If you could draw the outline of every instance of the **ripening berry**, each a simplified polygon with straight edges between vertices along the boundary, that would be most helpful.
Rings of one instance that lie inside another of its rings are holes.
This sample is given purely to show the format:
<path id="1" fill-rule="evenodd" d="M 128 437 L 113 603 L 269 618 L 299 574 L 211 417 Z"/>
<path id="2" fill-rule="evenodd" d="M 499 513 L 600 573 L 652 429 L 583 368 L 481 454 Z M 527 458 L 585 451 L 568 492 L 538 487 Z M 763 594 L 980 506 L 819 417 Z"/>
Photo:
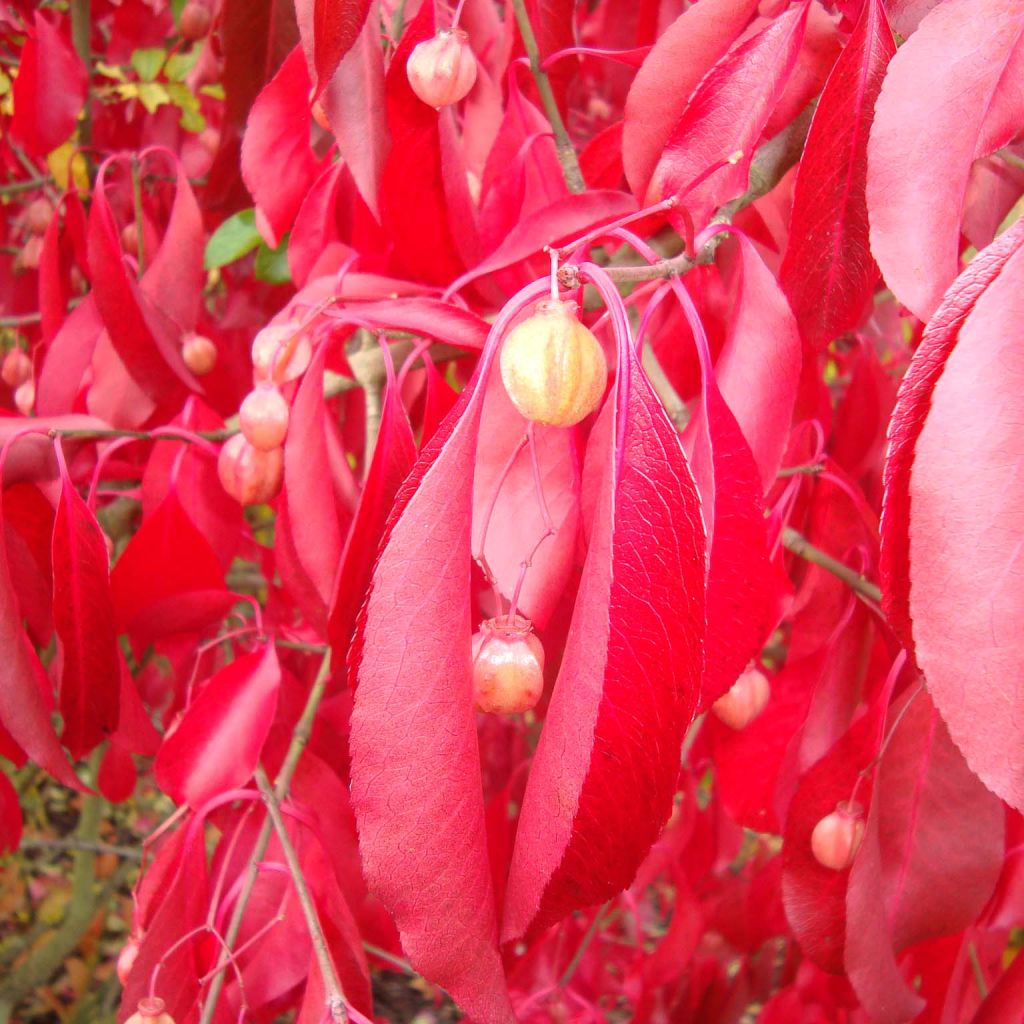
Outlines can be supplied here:
<path id="1" fill-rule="evenodd" d="M 864 823 L 860 808 L 843 802 L 837 805 L 836 810 L 819 820 L 812 831 L 811 840 L 812 853 L 817 862 L 830 870 L 841 871 L 851 866 L 862 841 L 864 832 Z"/>
<path id="2" fill-rule="evenodd" d="M 206 5 L 196 0 L 190 0 L 183 9 L 180 16 L 179 29 L 180 33 L 185 40 L 196 41 L 208 35 L 212 20 L 211 14 Z"/>
<path id="3" fill-rule="evenodd" d="M 46 233 L 53 216 L 53 206 L 46 198 L 38 198 L 29 205 L 25 212 L 25 222 L 30 232 L 34 235 L 42 235 Z"/>
<path id="4" fill-rule="evenodd" d="M 770 698 L 770 685 L 764 674 L 756 667 L 749 667 L 740 676 L 736 683 L 721 697 L 712 704 L 712 710 L 719 719 L 731 728 L 737 730 L 743 729 L 752 722 L 762 713 Z"/>
<path id="5" fill-rule="evenodd" d="M 123 251 L 128 254 L 135 255 L 138 249 L 138 226 L 134 220 L 124 226 L 120 234 L 120 240 Z"/>
<path id="6" fill-rule="evenodd" d="M 486 620 L 472 639 L 473 671 L 472 675 L 475 706 L 482 712 L 505 714 L 520 713 L 535 707 L 543 691 L 544 652 L 540 641 L 532 631 L 532 623 L 518 616 L 511 625 L 505 617 Z"/>
<path id="7" fill-rule="evenodd" d="M 267 384 L 260 384 L 246 396 L 241 405 L 239 413 L 239 423 L 242 433 L 252 446 L 263 451 L 268 451 L 281 446 L 287 433 L 289 421 L 289 405 L 275 385 Z"/>
<path id="8" fill-rule="evenodd" d="M 22 415 L 26 416 L 30 415 L 34 407 L 36 397 L 35 386 L 33 380 L 26 380 L 15 389 L 13 399 L 15 406 Z"/>
<path id="9" fill-rule="evenodd" d="M 312 358 L 312 347 L 308 334 L 294 321 L 269 325 L 257 333 L 252 345 L 252 355 L 254 382 L 273 381 L 281 383 L 298 378 L 307 369 Z"/>
<path id="10" fill-rule="evenodd" d="M 182 350 L 183 359 L 188 369 L 197 376 L 203 376 L 211 372 L 215 367 L 218 355 L 216 346 L 209 338 L 192 332 L 185 339 Z"/>
<path id="11" fill-rule="evenodd" d="M 413 50 L 408 59 L 406 69 L 411 88 L 422 101 L 435 108 L 457 103 L 469 93 L 475 83 L 477 75 L 477 63 L 465 32 L 457 28 L 453 31 L 439 31 L 434 38 L 422 41 Z"/>
<path id="12" fill-rule="evenodd" d="M 118 956 L 116 964 L 116 972 L 122 987 L 126 986 L 133 966 L 138 955 L 139 949 L 138 942 L 134 939 L 129 939 L 122 948 Z M 105 533 L 104 538 L 109 539 Z"/>
<path id="13" fill-rule="evenodd" d="M 5 356 L 0 372 L 0 376 L 5 384 L 12 388 L 16 388 L 32 377 L 32 361 L 28 354 L 21 348 L 13 348 Z"/>
<path id="14" fill-rule="evenodd" d="M 322 129 L 327 132 L 332 132 L 331 126 L 322 102 L 319 99 L 313 102 L 311 109 L 311 115 L 316 124 Z"/>
<path id="15" fill-rule="evenodd" d="M 507 394 L 520 413 L 528 420 L 552 426 L 567 427 L 578 423 L 597 408 L 604 393 L 608 370 L 604 353 L 595 337 L 577 318 L 575 304 L 571 302 L 544 301 L 539 303 L 534 314 L 516 326 L 504 340 L 500 354 L 500 372 Z"/>
<path id="16" fill-rule="evenodd" d="M 263 504 L 273 499 L 279 492 L 283 478 L 283 449 L 277 448 L 270 451 L 262 451 L 252 446 L 243 435 L 239 434 L 230 438 L 223 446 L 218 458 L 218 474 L 225 491 L 243 505 Z"/>
<path id="17" fill-rule="evenodd" d="M 43 241 L 41 236 L 32 234 L 25 242 L 15 260 L 16 267 L 25 270 L 37 270 L 40 265 Z"/>
<path id="18" fill-rule="evenodd" d="M 166 1006 L 163 999 L 156 997 L 147 997 L 140 1000 L 137 1005 L 137 1011 L 126 1020 L 125 1024 L 175 1024 L 174 1018 L 166 1012 Z"/>

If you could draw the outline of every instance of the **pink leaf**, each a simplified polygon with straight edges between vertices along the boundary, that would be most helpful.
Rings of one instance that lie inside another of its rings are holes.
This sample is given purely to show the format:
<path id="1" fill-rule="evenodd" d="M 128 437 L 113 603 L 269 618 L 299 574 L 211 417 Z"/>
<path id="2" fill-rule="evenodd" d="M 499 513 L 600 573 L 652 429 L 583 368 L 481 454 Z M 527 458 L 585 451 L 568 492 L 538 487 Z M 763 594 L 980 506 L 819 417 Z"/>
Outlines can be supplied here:
<path id="1" fill-rule="evenodd" d="M 781 96 L 799 54 L 808 8 L 804 3 L 793 6 L 769 23 L 767 27 L 721 59 L 702 81 L 675 126 L 652 176 L 652 186 L 657 196 L 678 196 L 679 206 L 672 216 L 673 224 L 685 228 L 684 210 L 698 229 L 704 225 L 717 207 L 746 191 L 751 160 L 770 113 Z"/>
<path id="2" fill-rule="evenodd" d="M 788 244 L 780 276 L 807 344 L 817 350 L 862 320 L 879 273 L 870 252 L 866 197 L 868 132 L 885 70 L 896 48 L 880 0 L 867 0 L 855 30 L 828 79 L 816 110 L 797 175 Z"/>
<path id="3" fill-rule="evenodd" d="M 61 713 L 64 720 L 63 741 L 76 759 L 91 751 L 118 723 L 121 678 L 109 574 L 109 558 L 103 533 L 90 510 L 77 492 L 62 465 L 61 493 L 54 524 L 52 544 L 54 625 L 63 650 L 63 667 L 59 688 Z"/>
<path id="4" fill-rule="evenodd" d="M 685 10 L 659 38 L 634 78 L 626 101 L 622 153 L 626 177 L 637 199 L 643 202 L 647 196 L 650 180 L 676 125 L 683 113 L 687 103 L 703 76 L 727 51 L 751 18 L 757 7 L 755 0 L 703 0 Z"/>
<path id="5" fill-rule="evenodd" d="M 867 199 L 871 225 L 871 248 L 886 281 L 899 300 L 923 321 L 931 316 L 959 269 L 961 219 L 972 163 L 1011 141 L 1024 126 L 1024 104 L 1017 83 L 1024 72 L 1024 12 L 1018 4 L 994 0 L 948 0 L 926 15 L 917 31 L 892 59 L 877 104 L 868 150 Z"/>
<path id="6" fill-rule="evenodd" d="M 37 383 L 37 412 L 41 415 L 56 415 L 71 412 L 86 372 L 91 363 L 97 341 L 104 328 L 91 293 L 68 315 L 47 347 L 45 359 Z"/>
<path id="7" fill-rule="evenodd" d="M 295 8 L 314 83 L 311 100 L 318 99 L 344 57 L 355 44 L 366 21 L 371 4 L 370 0 L 299 0 Z"/>
<path id="8" fill-rule="evenodd" d="M 930 410 L 935 386 L 958 339 L 960 330 L 982 294 L 1002 271 L 1007 261 L 1024 243 L 1024 220 L 1019 222 L 979 254 L 965 269 L 947 293 L 926 327 L 919 346 L 901 384 L 889 429 L 889 445 L 884 470 L 885 489 L 881 525 L 880 571 L 886 617 L 910 655 L 914 653 L 909 604 L 910 596 L 909 535 L 911 502 L 910 479 L 917 443 Z"/>
<path id="9" fill-rule="evenodd" d="M 628 885 L 668 816 L 678 775 L 680 744 L 698 697 L 703 626 L 704 556 L 698 499 L 678 435 L 638 364 L 632 345 L 620 339 L 617 381 L 603 412 L 608 429 L 595 428 L 588 452 L 588 470 L 599 481 L 587 555 L 561 667 L 527 785 L 510 870 L 502 933 L 505 940 L 535 932 L 572 910 L 605 900 Z"/>
<path id="10" fill-rule="evenodd" d="M 220 793 L 240 787 L 251 778 L 273 721 L 281 679 L 280 669 L 273 645 L 268 643 L 265 648 L 240 657 L 206 681 L 175 727 L 165 738 L 153 766 L 159 786 L 179 804 L 189 804 L 194 810 Z"/>
<path id="11" fill-rule="evenodd" d="M 292 224 L 304 198 L 316 177 L 319 167 L 310 143 L 309 78 L 301 49 L 296 47 L 285 60 L 273 78 L 261 91 L 250 111 L 241 150 L 242 177 L 255 202 L 260 231 L 269 246 L 275 249 Z"/>
<path id="12" fill-rule="evenodd" d="M 969 765 L 989 788 L 1018 809 L 1024 808 L 1024 686 L 1021 670 L 1024 652 L 1018 624 L 1024 605 L 1018 513 L 1024 495 L 1019 472 L 1024 450 L 1018 424 L 1024 412 L 1019 408 L 1024 392 L 1024 364 L 1014 333 L 1024 314 L 1024 255 L 1019 248 L 976 302 L 932 392 L 931 407 L 917 440 L 909 489 L 910 609 L 916 656 L 937 706 Z"/>
<path id="13" fill-rule="evenodd" d="M 38 9 L 33 14 L 33 25 L 21 50 L 17 76 L 12 87 L 14 111 L 9 128 L 11 137 L 22 145 L 30 156 L 43 157 L 69 139 L 87 97 L 88 74 L 83 62 L 70 43 Z"/>
<path id="14" fill-rule="evenodd" d="M 905 1019 L 891 1011 L 897 991 L 881 982 L 885 976 L 884 964 L 909 946 L 942 935 L 954 935 L 969 926 L 983 909 L 996 883 L 1003 861 L 1004 808 L 969 770 L 927 694 L 912 685 L 890 714 L 892 736 L 879 766 L 865 840 L 866 859 L 857 861 L 849 881 L 846 968 L 866 1010 L 878 1021 Z M 881 928 L 864 916 L 883 909 Z M 970 829 L 961 827 L 969 819 Z"/>

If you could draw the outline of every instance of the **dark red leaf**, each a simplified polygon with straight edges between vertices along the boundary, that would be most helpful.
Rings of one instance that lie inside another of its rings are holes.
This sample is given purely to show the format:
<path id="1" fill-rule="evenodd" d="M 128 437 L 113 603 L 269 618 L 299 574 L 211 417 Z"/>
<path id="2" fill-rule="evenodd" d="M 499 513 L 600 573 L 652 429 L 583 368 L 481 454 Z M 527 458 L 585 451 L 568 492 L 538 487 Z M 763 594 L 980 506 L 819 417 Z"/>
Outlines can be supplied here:
<path id="1" fill-rule="evenodd" d="M 346 540 L 332 595 L 328 632 L 336 664 L 343 663 L 354 628 L 357 614 L 366 595 L 376 555 L 389 513 L 402 483 L 408 475 L 416 459 L 416 446 L 411 427 L 393 379 L 384 392 L 378 437 L 356 512 Z"/>
<path id="2" fill-rule="evenodd" d="M 4 770 L 0 769 L 0 854 L 13 852 L 17 849 L 21 839 L 23 823 L 19 796 Z"/>
<path id="3" fill-rule="evenodd" d="M 309 100 L 318 99 L 343 58 L 356 43 L 371 6 L 371 0 L 297 0 L 296 13 L 313 82 L 313 90 Z"/>
<path id="4" fill-rule="evenodd" d="M 64 785 L 77 789 L 83 789 L 59 744 L 39 682 L 40 677 L 45 678 L 42 668 L 21 627 L 21 615 L 15 588 L 17 581 L 12 579 L 5 544 L 0 542 L 0 657 L 4 665 L 4 685 L 0 687 L 0 720 L 11 737 L 31 759 Z M 3 515 L 0 499 L 0 520 Z"/>
<path id="5" fill-rule="evenodd" d="M 109 575 L 109 558 L 104 534 L 64 469 L 52 540 L 54 625 L 63 651 L 63 667 L 59 687 L 60 709 L 64 722 L 63 741 L 76 760 L 92 750 L 104 737 L 115 730 L 118 724 L 121 675 Z"/>
<path id="6" fill-rule="evenodd" d="M 779 276 L 809 347 L 820 349 L 834 337 L 857 325 L 863 317 L 879 274 L 870 250 L 866 193 L 868 136 L 875 104 L 887 66 L 896 49 L 881 0 L 866 0 L 857 26 L 828 79 L 816 109 L 797 174 L 788 245 Z"/>
<path id="7" fill-rule="evenodd" d="M 195 810 L 220 793 L 240 787 L 251 778 L 273 721 L 281 679 L 280 669 L 273 644 L 267 644 L 265 648 L 240 657 L 206 681 L 180 720 L 164 740 L 154 764 L 155 775 L 161 788 L 179 804 L 188 804 Z"/>
<path id="8" fill-rule="evenodd" d="M 1017 83 L 1024 60 L 1024 9 L 998 0 L 952 0 L 933 9 L 891 62 L 877 102 L 868 151 L 867 201 L 870 215 L 872 252 L 896 297 L 923 321 L 931 316 L 959 269 L 961 219 L 972 163 L 1016 138 L 1024 124 Z"/>
<path id="9" fill-rule="evenodd" d="M 113 740 L 105 751 L 101 762 L 97 780 L 99 789 L 105 798 L 115 803 L 122 802 L 130 798 L 134 791 L 137 779 L 137 774 L 132 754 Z"/>

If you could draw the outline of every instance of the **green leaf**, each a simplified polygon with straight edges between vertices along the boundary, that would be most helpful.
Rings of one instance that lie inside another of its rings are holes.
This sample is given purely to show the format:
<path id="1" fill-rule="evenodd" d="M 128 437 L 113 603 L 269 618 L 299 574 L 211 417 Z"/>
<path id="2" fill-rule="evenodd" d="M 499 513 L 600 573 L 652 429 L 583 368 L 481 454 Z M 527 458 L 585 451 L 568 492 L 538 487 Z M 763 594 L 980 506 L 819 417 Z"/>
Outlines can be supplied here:
<path id="1" fill-rule="evenodd" d="M 242 258 L 263 242 L 255 226 L 255 210 L 250 208 L 238 212 L 226 220 L 220 225 L 207 242 L 204 259 L 204 267 L 208 270 L 224 266 Z"/>
<path id="2" fill-rule="evenodd" d="M 206 124 L 205 118 L 201 113 L 198 99 L 184 83 L 170 82 L 165 87 L 171 102 L 181 109 L 180 124 L 185 130 L 192 132 L 201 132 Z"/>
<path id="3" fill-rule="evenodd" d="M 277 249 L 270 249 L 266 244 L 261 242 L 255 261 L 255 275 L 257 279 L 272 284 L 285 284 L 291 282 L 291 275 L 287 257 L 288 240 L 286 236 Z"/>
<path id="4" fill-rule="evenodd" d="M 166 51 L 161 48 L 143 48 L 133 51 L 131 58 L 131 64 L 143 82 L 154 82 L 167 57 Z"/>
<path id="5" fill-rule="evenodd" d="M 185 51 L 172 54 L 167 60 L 165 68 L 165 75 L 173 82 L 183 82 L 195 66 L 202 46 L 198 44 Z"/>

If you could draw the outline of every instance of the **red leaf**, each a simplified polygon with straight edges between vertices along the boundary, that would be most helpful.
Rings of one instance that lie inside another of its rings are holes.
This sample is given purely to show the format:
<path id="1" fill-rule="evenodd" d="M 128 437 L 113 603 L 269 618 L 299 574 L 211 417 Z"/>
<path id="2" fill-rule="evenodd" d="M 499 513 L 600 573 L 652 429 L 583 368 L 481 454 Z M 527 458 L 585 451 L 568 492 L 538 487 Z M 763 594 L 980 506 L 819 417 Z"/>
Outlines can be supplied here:
<path id="1" fill-rule="evenodd" d="M 585 470 L 600 481 L 587 555 L 561 667 L 527 785 L 509 877 L 502 934 L 505 941 L 542 928 L 572 910 L 602 901 L 628 885 L 669 814 L 679 769 L 680 744 L 698 698 L 703 626 L 704 554 L 698 499 L 678 435 L 638 364 L 632 345 L 620 338 L 617 383 L 604 409 L 608 430 L 594 429 Z"/>
<path id="2" fill-rule="evenodd" d="M 891 738 L 879 766 L 865 838 L 865 854 L 851 871 L 845 963 L 853 984 L 871 1017 L 880 1021 L 901 1019 L 891 1006 L 902 983 L 895 987 L 885 983 L 886 964 L 905 948 L 931 938 L 958 933 L 971 924 L 984 907 L 998 879 L 1003 860 L 1004 808 L 968 769 L 926 693 L 913 687 L 891 708 Z M 874 920 L 879 909 L 883 911 L 881 920 Z"/>
<path id="3" fill-rule="evenodd" d="M 342 664 L 355 626 L 356 617 L 367 592 L 376 555 L 388 516 L 400 487 L 416 460 L 415 439 L 393 379 L 384 392 L 378 437 L 356 512 L 346 540 L 334 586 L 328 632 L 336 664 Z"/>
<path id="4" fill-rule="evenodd" d="M 198 390 L 198 386 L 182 360 L 180 349 L 181 327 L 150 298 L 137 281 L 127 273 L 120 244 L 118 227 L 106 194 L 105 176 L 111 165 L 109 160 L 101 166 L 94 191 L 88 231 L 88 252 L 93 281 L 92 296 L 113 345 L 129 374 L 149 396 L 159 403 L 179 401 L 188 386 Z"/>
<path id="5" fill-rule="evenodd" d="M 746 191 L 750 164 L 760 135 L 791 74 L 801 47 L 808 7 L 803 2 L 786 10 L 761 31 L 720 60 L 702 81 L 674 128 L 652 176 L 652 187 L 658 196 L 679 196 L 679 208 L 671 216 L 673 223 L 683 229 L 688 225 L 682 211 L 688 213 L 695 227 L 702 227 L 717 207 Z M 706 174 L 698 185 L 693 183 Z"/>
<path id="6" fill-rule="evenodd" d="M 911 505 L 910 480 L 917 442 L 930 411 L 935 386 L 958 339 L 960 330 L 981 296 L 1024 242 L 1024 220 L 1016 225 L 979 254 L 968 266 L 949 290 L 924 331 L 921 342 L 903 379 L 889 429 L 889 446 L 884 469 L 885 490 L 881 526 L 880 575 L 883 592 L 883 606 L 887 619 L 910 654 L 914 654 L 909 605 L 910 595 L 909 535 Z"/>
<path id="7" fill-rule="evenodd" d="M 215 610 L 226 601 L 228 608 L 234 600 L 224 587 L 223 570 L 214 552 L 183 510 L 173 489 L 153 515 L 145 520 L 119 557 L 110 576 L 118 631 L 137 627 L 137 623 L 158 608 L 165 616 L 174 610 L 174 619 L 160 623 L 170 632 L 193 628 L 198 630 L 209 624 L 211 613 L 218 619 L 223 613 Z M 203 594 L 217 598 L 212 603 L 195 599 Z"/>
<path id="8" fill-rule="evenodd" d="M 114 803 L 122 802 L 130 798 L 134 791 L 137 779 L 137 773 L 131 753 L 116 742 L 111 741 L 104 753 L 97 779 L 99 788 L 104 797 Z"/>
<path id="9" fill-rule="evenodd" d="M 909 489 L 910 585 L 909 603 L 916 656 L 937 706 L 968 763 L 987 786 L 1018 809 L 1024 808 L 1024 647 L 1017 625 L 1024 607 L 1018 513 L 1024 498 L 1019 470 L 1024 451 L 1020 429 L 1024 368 L 1014 331 L 1024 315 L 1024 254 L 1018 248 L 974 305 L 960 329 L 958 339 L 931 394 L 931 407 L 916 443 Z"/>
<path id="10" fill-rule="evenodd" d="M 62 466 L 61 492 L 55 519 L 52 544 L 54 625 L 63 650 L 63 668 L 59 687 L 60 709 L 64 722 L 63 741 L 76 760 L 92 750 L 118 723 L 121 676 L 109 575 L 109 558 L 103 533 Z"/>
<path id="11" fill-rule="evenodd" d="M 33 25 L 20 52 L 17 76 L 12 87 L 14 110 L 9 129 L 12 139 L 20 143 L 30 156 L 43 157 L 68 139 L 74 129 L 87 96 L 88 74 L 82 60 L 69 43 L 39 10 L 33 12 Z"/>
<path id="12" fill-rule="evenodd" d="M 47 348 L 44 363 L 38 377 L 36 408 L 40 415 L 52 416 L 71 412 L 86 372 L 91 363 L 97 340 L 104 329 L 93 297 L 90 293 L 65 319 Z"/>
<path id="13" fill-rule="evenodd" d="M 755 459 L 765 492 L 773 484 L 789 439 L 801 368 L 801 347 L 797 324 L 777 281 L 751 242 L 738 235 L 736 247 L 728 242 L 720 248 L 718 262 L 731 290 L 725 342 L 717 360 L 715 371 L 722 395 L 736 419 Z"/>
<path id="14" fill-rule="evenodd" d="M 456 236 L 457 227 L 449 216 L 440 124 L 441 117 L 450 120 L 454 115 L 447 107 L 439 112 L 428 106 L 413 93 L 406 72 L 406 62 L 416 44 L 434 35 L 434 7 L 425 2 L 415 18 L 408 24 L 392 57 L 385 83 L 388 119 L 393 144 L 383 167 L 380 196 L 382 223 L 393 244 L 397 265 L 415 280 L 446 285 L 466 267 Z"/>
<path id="15" fill-rule="evenodd" d="M 11 737 L 33 760 L 66 786 L 81 790 L 81 786 L 58 741 L 38 679 L 45 676 L 34 651 L 23 632 L 14 581 L 11 576 L 5 544 L 0 532 L 0 659 L 4 666 L 4 683 L 0 688 L 0 721 Z M 2 520 L 2 491 L 0 491 L 0 520 Z"/>
<path id="16" fill-rule="evenodd" d="M 274 718 L 281 675 L 274 646 L 270 643 L 263 649 L 240 657 L 209 679 L 164 741 L 154 763 L 154 769 L 159 786 L 180 805 L 187 803 L 195 810 L 220 793 L 240 787 L 251 778 Z"/>
<path id="17" fill-rule="evenodd" d="M 272 78 L 262 90 L 251 107 L 241 149 L 242 177 L 255 202 L 260 232 L 269 246 L 275 249 L 291 225 L 320 168 L 310 143 L 309 78 L 301 48 L 295 47 Z"/>
<path id="18" fill-rule="evenodd" d="M 12 853 L 19 847 L 23 826 L 19 795 L 5 772 L 0 768 L 0 854 Z"/>
<path id="19" fill-rule="evenodd" d="M 622 154 L 626 177 L 637 199 L 643 202 L 647 196 L 652 174 L 692 94 L 703 77 L 727 51 L 757 9 L 756 0 L 703 0 L 682 13 L 659 38 L 633 80 L 626 102 Z"/>
<path id="20" fill-rule="evenodd" d="M 303 38 L 303 44 L 314 82 L 311 100 L 318 98 L 344 57 L 354 45 L 360 34 L 371 6 L 371 0 L 297 0 L 296 12 Z"/>
<path id="21" fill-rule="evenodd" d="M 298 566 L 308 583 L 301 595 L 294 595 L 307 616 L 321 630 L 326 626 L 327 614 L 342 551 L 342 536 L 329 461 L 325 431 L 332 428 L 326 423 L 323 390 L 323 369 L 326 352 L 325 345 L 318 352 L 302 380 L 291 411 L 288 434 L 284 444 L 285 475 L 284 501 L 287 506 L 287 523 L 282 525 L 281 533 L 286 529 Z"/>
<path id="22" fill-rule="evenodd" d="M 886 281 L 899 300 L 923 321 L 931 316 L 959 269 L 961 219 L 972 163 L 1010 142 L 1024 126 L 1024 113 L 1017 84 L 1024 69 L 1024 9 L 1002 0 L 948 0 L 929 13 L 914 34 L 892 59 L 877 104 L 868 150 L 867 198 L 871 225 L 871 248 Z"/>
<path id="23" fill-rule="evenodd" d="M 885 70 L 896 48 L 880 0 L 866 0 L 858 25 L 829 76 L 816 109 L 797 174 L 787 250 L 779 276 L 801 327 L 806 344 L 819 350 L 834 337 L 857 325 L 864 315 L 879 273 L 870 252 L 866 197 L 868 133 Z"/>
<path id="24" fill-rule="evenodd" d="M 545 245 L 562 245 L 584 234 L 596 225 L 619 218 L 636 210 L 636 203 L 621 192 L 610 190 L 593 190 L 567 196 L 533 213 L 515 225 L 498 248 L 451 285 L 449 291 L 458 291 L 472 280 L 508 267 L 540 252 Z"/>

